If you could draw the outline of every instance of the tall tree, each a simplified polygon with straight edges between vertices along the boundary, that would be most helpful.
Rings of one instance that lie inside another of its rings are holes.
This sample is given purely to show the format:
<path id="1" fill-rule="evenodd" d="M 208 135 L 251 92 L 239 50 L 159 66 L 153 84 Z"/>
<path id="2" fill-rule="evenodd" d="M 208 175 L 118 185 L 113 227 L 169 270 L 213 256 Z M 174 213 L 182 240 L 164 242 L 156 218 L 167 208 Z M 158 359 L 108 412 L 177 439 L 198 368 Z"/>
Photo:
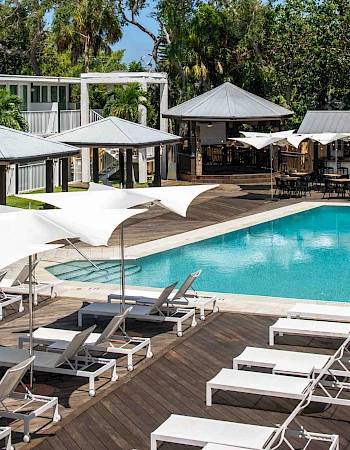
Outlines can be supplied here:
<path id="1" fill-rule="evenodd" d="M 26 122 L 21 112 L 22 110 L 22 104 L 21 99 L 17 96 L 10 93 L 4 89 L 0 89 L 0 125 L 22 131 L 27 131 L 28 127 Z"/>
<path id="2" fill-rule="evenodd" d="M 45 19 L 45 14 L 52 8 L 53 0 L 23 0 L 19 2 L 14 2 L 10 0 L 5 0 L 0 6 L 0 18 L 1 22 L 0 35 L 0 52 L 8 57 L 19 57 L 28 60 L 31 68 L 35 75 L 41 75 L 41 71 L 39 66 L 37 50 L 44 34 Z"/>
<path id="3" fill-rule="evenodd" d="M 81 56 L 83 59 L 84 71 L 89 73 L 89 61 L 90 51 L 96 58 L 99 51 L 102 50 L 107 53 L 111 52 L 110 45 L 115 43 L 121 38 L 122 34 L 120 24 L 113 0 L 61 0 L 55 10 L 52 29 L 56 36 L 56 40 L 59 51 L 65 51 L 70 50 L 72 63 L 76 63 Z"/>

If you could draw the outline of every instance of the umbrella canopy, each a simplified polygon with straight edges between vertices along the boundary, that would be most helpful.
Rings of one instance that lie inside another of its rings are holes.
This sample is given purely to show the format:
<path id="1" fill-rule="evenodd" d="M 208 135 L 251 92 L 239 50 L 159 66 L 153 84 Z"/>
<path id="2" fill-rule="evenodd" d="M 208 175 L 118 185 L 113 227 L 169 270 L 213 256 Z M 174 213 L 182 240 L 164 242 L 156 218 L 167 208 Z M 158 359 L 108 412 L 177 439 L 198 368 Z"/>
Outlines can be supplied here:
<path id="1" fill-rule="evenodd" d="M 192 186 L 180 186 L 158 187 L 153 187 L 149 189 L 138 189 L 137 193 L 144 198 L 147 203 L 149 196 L 152 196 L 156 201 L 161 206 L 181 216 L 186 217 L 187 210 L 192 201 L 199 195 L 204 192 L 219 186 L 217 185 L 196 185 Z M 117 189 L 107 186 L 94 183 L 90 183 L 89 190 L 93 192 L 97 190 L 106 192 L 106 191 L 110 192 Z M 128 194 L 132 193 L 135 190 L 129 189 L 123 190 Z"/>
<path id="2" fill-rule="evenodd" d="M 111 190 L 107 192 L 105 189 L 103 193 L 96 189 L 94 190 L 75 192 L 64 192 L 37 194 L 33 193 L 27 194 L 20 194 L 16 196 L 49 204 L 61 208 L 76 210 L 78 206 L 80 209 L 94 210 L 117 209 L 126 209 L 134 206 L 139 205 L 156 200 L 156 198 L 151 196 L 150 193 L 146 200 L 144 196 L 138 194 L 141 189 L 133 190 L 107 188 Z M 91 183 L 90 186 L 93 184 L 96 186 L 104 186 Z"/>
<path id="3" fill-rule="evenodd" d="M 179 136 L 145 126 L 115 117 L 109 117 L 104 119 L 81 126 L 47 138 L 51 141 L 58 142 L 63 142 L 82 147 L 96 147 L 143 148 L 147 146 L 152 146 L 170 144 L 179 142 L 183 139 Z"/>
<path id="4" fill-rule="evenodd" d="M 26 257 L 46 251 L 52 250 L 57 248 L 62 247 L 62 244 L 38 244 L 16 243 L 10 242 L 1 240 L 0 269 L 2 269 Z"/>
<path id="5" fill-rule="evenodd" d="M 104 210 L 106 207 L 115 209 L 126 208 L 151 202 L 157 203 L 169 210 L 184 217 L 191 202 L 199 195 L 204 192 L 217 186 L 218 185 L 211 185 L 177 186 L 166 187 L 137 189 L 119 189 L 91 182 L 88 192 L 78 192 L 43 194 L 22 194 L 17 196 L 47 203 L 64 209 L 75 210 L 86 207 L 97 210 Z"/>
<path id="6" fill-rule="evenodd" d="M 51 142 L 44 138 L 38 137 L 31 134 L 0 126 L 0 161 L 4 161 L 8 163 L 14 163 L 27 161 L 42 160 L 46 158 L 56 158 L 74 155 L 80 152 L 79 148 L 74 147 L 58 142 Z"/>
<path id="7" fill-rule="evenodd" d="M 123 209 L 106 210 L 100 211 L 97 215 L 95 210 L 90 209 L 86 210 L 27 210 L 18 209 L 14 213 L 13 209 L 8 213 L 2 208 L 3 213 L 0 216 L 0 241 L 2 244 L 11 243 L 14 248 L 23 244 L 44 244 L 62 239 L 78 237 L 82 241 L 94 246 L 106 245 L 114 229 L 124 221 L 133 216 L 147 211 L 144 209 L 137 209 L 133 210 Z"/>
<path id="8" fill-rule="evenodd" d="M 252 147 L 259 149 L 261 149 L 275 143 L 280 142 L 285 142 L 285 139 L 280 137 L 248 137 L 244 138 L 228 138 L 231 140 L 237 141 Z"/>

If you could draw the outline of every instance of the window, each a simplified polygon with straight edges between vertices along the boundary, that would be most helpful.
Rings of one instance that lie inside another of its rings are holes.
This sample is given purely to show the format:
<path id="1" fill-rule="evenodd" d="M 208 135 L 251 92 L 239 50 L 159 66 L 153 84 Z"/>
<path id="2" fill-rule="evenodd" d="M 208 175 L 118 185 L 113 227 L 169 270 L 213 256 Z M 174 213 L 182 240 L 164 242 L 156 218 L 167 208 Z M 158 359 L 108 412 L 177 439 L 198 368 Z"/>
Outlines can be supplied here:
<path id="1" fill-rule="evenodd" d="M 40 103 L 41 99 L 40 90 L 41 92 L 41 86 L 32 86 L 31 92 L 32 96 L 32 103 Z"/>
<path id="2" fill-rule="evenodd" d="M 51 86 L 51 102 L 57 102 L 58 97 L 57 92 L 57 86 Z"/>
<path id="3" fill-rule="evenodd" d="M 343 150 L 344 148 L 344 157 L 350 157 L 350 142 L 344 142 L 343 145 L 344 145 Z"/>
<path id="4" fill-rule="evenodd" d="M 10 93 L 14 95 L 18 95 L 18 86 L 16 85 L 10 85 L 9 87 Z"/>
<path id="5" fill-rule="evenodd" d="M 46 86 L 42 86 L 42 101 L 43 103 L 47 103 L 48 101 L 48 87 Z"/>
<path id="6" fill-rule="evenodd" d="M 23 105 L 23 110 L 26 111 L 28 107 L 28 86 L 26 85 L 20 85 L 19 94 L 20 98 L 22 99 Z"/>

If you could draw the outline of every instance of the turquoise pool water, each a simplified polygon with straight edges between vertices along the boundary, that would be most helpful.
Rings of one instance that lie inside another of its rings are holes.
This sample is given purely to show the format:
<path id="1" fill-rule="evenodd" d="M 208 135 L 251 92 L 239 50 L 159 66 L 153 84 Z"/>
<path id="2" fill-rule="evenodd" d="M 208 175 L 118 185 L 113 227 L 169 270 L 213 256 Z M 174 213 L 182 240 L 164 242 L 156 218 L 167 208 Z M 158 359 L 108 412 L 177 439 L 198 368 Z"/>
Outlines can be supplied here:
<path id="1" fill-rule="evenodd" d="M 202 273 L 193 286 L 198 290 L 215 292 L 257 295 L 350 302 L 350 207 L 325 206 L 296 214 L 266 223 L 160 253 L 142 258 L 127 267 L 126 283 L 130 285 L 163 287 L 177 280 L 181 282 L 192 272 L 202 268 Z M 120 267 L 117 261 L 100 261 L 103 270 L 97 271 L 83 261 L 85 268 L 77 269 L 81 262 L 73 262 L 76 281 L 93 281 L 116 283 L 120 282 Z M 53 274 L 63 279 L 65 275 L 59 272 L 71 266 L 65 264 L 49 268 Z"/>

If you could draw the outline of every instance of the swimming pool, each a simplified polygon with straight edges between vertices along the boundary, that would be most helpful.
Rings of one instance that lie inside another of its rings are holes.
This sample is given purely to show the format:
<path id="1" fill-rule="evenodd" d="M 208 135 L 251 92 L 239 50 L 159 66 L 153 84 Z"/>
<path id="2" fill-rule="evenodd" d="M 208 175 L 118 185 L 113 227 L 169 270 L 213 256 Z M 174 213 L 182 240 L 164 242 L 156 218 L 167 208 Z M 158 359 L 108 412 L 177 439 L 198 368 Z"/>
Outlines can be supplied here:
<path id="1" fill-rule="evenodd" d="M 181 282 L 192 272 L 202 268 L 202 275 L 196 280 L 195 288 L 202 291 L 292 298 L 350 302 L 349 278 L 350 266 L 350 208 L 339 206 L 321 206 L 262 224 L 141 258 L 127 267 L 126 284 L 137 286 L 163 287 L 177 280 Z M 89 267 L 90 279 L 85 279 L 87 274 L 76 272 L 77 281 L 89 281 L 118 283 L 120 279 L 120 267 L 117 261 L 99 261 L 103 266 L 104 273 Z M 57 273 L 70 265 L 66 263 L 48 268 L 54 275 L 64 279 L 64 274 Z M 107 270 L 114 272 L 114 277 Z M 83 262 L 72 262 L 76 265 Z"/>

